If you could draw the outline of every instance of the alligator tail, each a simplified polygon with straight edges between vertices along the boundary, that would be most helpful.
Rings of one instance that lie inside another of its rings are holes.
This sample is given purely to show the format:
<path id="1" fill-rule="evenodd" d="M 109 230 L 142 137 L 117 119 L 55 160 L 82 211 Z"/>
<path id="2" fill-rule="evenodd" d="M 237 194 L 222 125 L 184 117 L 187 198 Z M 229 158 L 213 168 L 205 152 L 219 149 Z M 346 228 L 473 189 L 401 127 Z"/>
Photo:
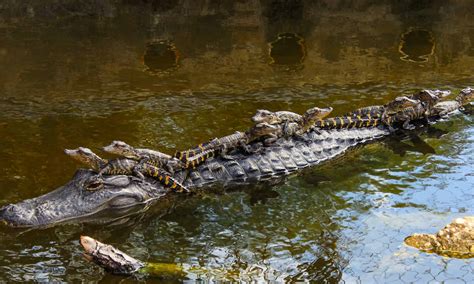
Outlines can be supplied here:
<path id="1" fill-rule="evenodd" d="M 155 178 L 166 187 L 178 192 L 189 192 L 189 190 L 184 186 L 173 178 L 170 174 L 163 170 L 155 166 L 148 164 L 142 164 L 140 169 L 141 170 L 139 171 L 148 176 Z"/>

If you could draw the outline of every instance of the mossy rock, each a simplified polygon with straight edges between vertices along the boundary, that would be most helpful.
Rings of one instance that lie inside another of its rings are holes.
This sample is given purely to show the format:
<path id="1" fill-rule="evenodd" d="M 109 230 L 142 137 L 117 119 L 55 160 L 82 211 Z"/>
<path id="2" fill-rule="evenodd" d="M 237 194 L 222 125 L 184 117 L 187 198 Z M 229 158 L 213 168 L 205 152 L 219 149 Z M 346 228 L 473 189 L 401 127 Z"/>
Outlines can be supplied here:
<path id="1" fill-rule="evenodd" d="M 414 247 L 426 252 L 435 253 L 446 257 L 463 258 L 470 258 L 474 257 L 474 216 L 469 216 L 456 219 L 445 227 L 435 234 L 414 234 L 406 238 L 404 241 L 407 245 Z"/>

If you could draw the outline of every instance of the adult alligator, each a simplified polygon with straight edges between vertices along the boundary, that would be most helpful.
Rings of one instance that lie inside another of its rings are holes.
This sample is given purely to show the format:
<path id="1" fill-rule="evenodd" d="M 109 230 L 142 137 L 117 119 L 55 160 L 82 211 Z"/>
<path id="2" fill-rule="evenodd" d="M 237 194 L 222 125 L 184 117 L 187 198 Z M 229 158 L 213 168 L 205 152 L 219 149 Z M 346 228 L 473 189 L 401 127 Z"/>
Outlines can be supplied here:
<path id="1" fill-rule="evenodd" d="M 173 175 L 174 179 L 181 181 L 184 186 L 193 191 L 219 183 L 225 186 L 251 183 L 286 176 L 301 169 L 316 165 L 343 153 L 353 146 L 391 134 L 387 127 L 383 125 L 375 127 L 366 127 L 347 129 L 325 129 L 311 130 L 301 135 L 287 138 L 281 138 L 271 145 L 261 145 L 258 151 L 251 153 L 240 150 L 235 150 L 228 153 L 226 158 L 219 157 L 206 161 L 194 169 L 176 171 Z M 103 177 L 103 188 L 96 191 L 87 190 L 85 185 L 97 174 L 91 170 L 79 169 L 67 184 L 51 192 L 44 195 L 0 208 L 0 220 L 11 226 L 18 227 L 36 227 L 71 221 L 94 220 L 110 212 L 120 215 L 128 214 L 128 209 L 155 200 L 164 202 L 174 195 L 157 181 L 151 178 L 140 179 L 127 175 L 112 175 Z M 249 146 L 257 146 L 257 141 Z"/>

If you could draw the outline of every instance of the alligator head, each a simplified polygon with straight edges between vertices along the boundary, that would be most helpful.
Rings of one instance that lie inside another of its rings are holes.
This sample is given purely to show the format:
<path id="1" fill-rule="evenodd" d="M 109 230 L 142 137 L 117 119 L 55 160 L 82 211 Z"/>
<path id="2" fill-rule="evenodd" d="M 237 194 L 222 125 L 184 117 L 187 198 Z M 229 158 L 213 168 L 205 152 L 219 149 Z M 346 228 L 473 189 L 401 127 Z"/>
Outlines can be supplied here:
<path id="1" fill-rule="evenodd" d="M 0 208 L 0 221 L 1 221 L 13 227 L 38 227 L 61 223 L 73 220 L 84 220 L 106 218 L 128 215 L 130 211 L 136 211 L 138 207 L 142 208 L 150 201 L 165 195 L 166 191 L 158 184 L 142 181 L 130 176 L 121 175 L 104 177 L 104 187 L 96 191 L 90 191 L 84 186 L 90 179 L 96 175 L 93 171 L 81 169 L 77 171 L 73 178 L 66 184 L 53 191 L 41 196 L 23 201 L 15 204 L 10 204 Z"/>
<path id="2" fill-rule="evenodd" d="M 427 106 L 431 108 L 434 104 L 435 104 L 442 98 L 449 96 L 451 93 L 448 89 L 447 91 L 437 90 L 423 90 L 411 96 L 414 99 L 419 100 Z"/>
<path id="3" fill-rule="evenodd" d="M 464 89 L 463 89 L 457 97 L 456 100 L 457 101 L 462 105 L 464 105 L 468 103 L 473 100 L 474 100 L 474 89 L 473 89 L 469 87 Z"/>
<path id="4" fill-rule="evenodd" d="M 124 156 L 124 157 L 134 159 L 140 159 L 139 155 L 136 152 L 135 148 L 122 141 L 116 140 L 109 144 L 109 145 L 102 148 L 103 150 L 104 151 L 112 154 Z"/>
<path id="5" fill-rule="evenodd" d="M 254 123 L 265 123 L 274 124 L 279 122 L 279 120 L 275 113 L 268 110 L 262 109 L 258 110 L 257 110 L 256 114 L 251 118 L 251 121 Z"/>

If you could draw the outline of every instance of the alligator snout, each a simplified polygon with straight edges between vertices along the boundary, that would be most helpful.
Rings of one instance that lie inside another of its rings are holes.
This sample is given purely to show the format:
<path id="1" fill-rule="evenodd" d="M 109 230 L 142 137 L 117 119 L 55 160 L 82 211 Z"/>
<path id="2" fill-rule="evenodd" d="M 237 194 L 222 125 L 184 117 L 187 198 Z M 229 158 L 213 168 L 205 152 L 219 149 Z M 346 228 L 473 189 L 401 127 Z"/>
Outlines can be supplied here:
<path id="1" fill-rule="evenodd" d="M 34 208 L 26 208 L 22 206 L 15 204 L 10 204 L 4 206 L 0 208 L 0 222 L 10 226 L 20 227 L 23 226 L 31 226 L 34 218 Z"/>
<path id="2" fill-rule="evenodd" d="M 5 220 L 4 216 L 8 213 L 7 212 L 11 210 L 11 209 L 10 205 L 6 205 L 8 206 L 1 207 L 0 210 L 0 223 L 8 224 L 9 223 Z"/>

